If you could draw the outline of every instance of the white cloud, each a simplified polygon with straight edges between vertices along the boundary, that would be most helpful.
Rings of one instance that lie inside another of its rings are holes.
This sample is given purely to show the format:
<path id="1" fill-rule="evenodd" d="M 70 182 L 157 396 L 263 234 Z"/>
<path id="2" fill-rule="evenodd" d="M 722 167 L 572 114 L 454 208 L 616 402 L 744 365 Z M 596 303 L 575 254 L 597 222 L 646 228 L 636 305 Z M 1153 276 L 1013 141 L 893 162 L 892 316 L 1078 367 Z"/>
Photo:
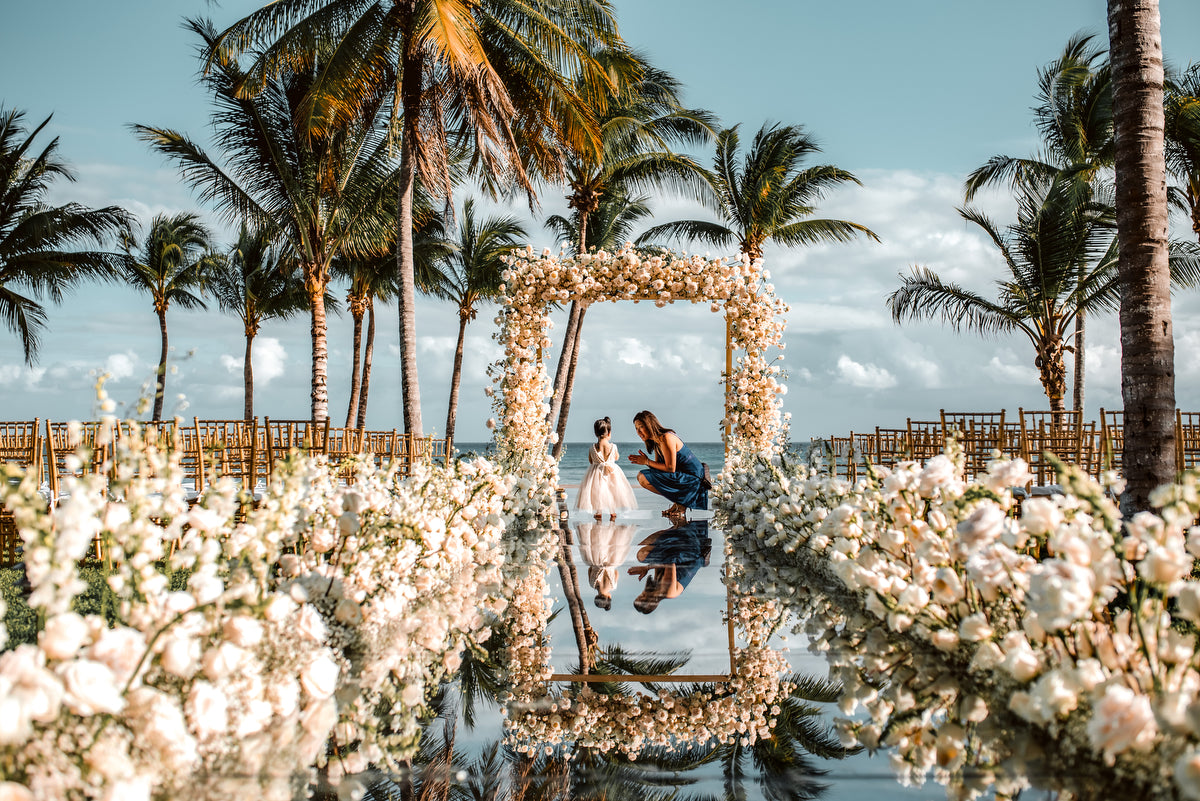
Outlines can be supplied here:
<path id="1" fill-rule="evenodd" d="M 1011 350 L 1002 350 L 992 356 L 988 363 L 988 371 L 1000 381 L 1006 383 L 1041 386 L 1037 371 L 1030 362 L 1021 361 Z"/>
<path id="2" fill-rule="evenodd" d="M 622 337 L 613 343 L 617 359 L 620 363 L 642 367 L 653 367 L 656 363 L 654 356 L 653 349 L 636 338 Z"/>
<path id="3" fill-rule="evenodd" d="M 256 339 L 252 353 L 252 360 L 256 390 L 260 387 L 264 388 L 273 380 L 285 374 L 288 359 L 286 350 L 280 340 L 274 337 L 263 337 Z"/>
<path id="4" fill-rule="evenodd" d="M 875 390 L 892 388 L 897 385 L 897 380 L 887 369 L 879 367 L 873 364 L 861 364 L 853 360 L 848 356 L 844 354 L 838 358 L 836 373 L 838 380 L 856 387 Z"/>

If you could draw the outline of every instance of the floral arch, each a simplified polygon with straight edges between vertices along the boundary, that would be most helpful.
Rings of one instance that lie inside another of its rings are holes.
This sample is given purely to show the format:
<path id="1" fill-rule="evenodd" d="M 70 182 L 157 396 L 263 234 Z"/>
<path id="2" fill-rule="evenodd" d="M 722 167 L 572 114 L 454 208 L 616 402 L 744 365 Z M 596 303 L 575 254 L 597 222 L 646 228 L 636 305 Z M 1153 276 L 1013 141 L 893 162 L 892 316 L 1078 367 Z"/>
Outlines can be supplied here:
<path id="1" fill-rule="evenodd" d="M 743 258 L 736 262 L 670 253 L 647 255 L 627 245 L 617 253 L 600 252 L 571 257 L 553 254 L 547 249 L 536 257 L 532 248 L 510 259 L 504 274 L 504 296 L 497 337 L 505 347 L 505 358 L 489 369 L 493 379 L 500 387 L 493 400 L 498 419 L 496 437 L 501 456 L 511 463 L 553 469 L 545 450 L 550 437 L 549 400 L 552 389 L 542 354 L 550 348 L 548 308 L 551 303 L 617 301 L 649 301 L 660 307 L 676 301 L 709 302 L 713 312 L 725 311 L 727 339 L 727 364 L 725 374 L 724 441 L 729 452 L 767 453 L 783 448 L 785 428 L 778 397 L 786 391 L 780 382 L 780 367 L 767 357 L 772 348 L 781 349 L 786 305 L 776 297 L 761 262 Z M 734 350 L 743 351 L 735 360 L 731 357 Z"/>

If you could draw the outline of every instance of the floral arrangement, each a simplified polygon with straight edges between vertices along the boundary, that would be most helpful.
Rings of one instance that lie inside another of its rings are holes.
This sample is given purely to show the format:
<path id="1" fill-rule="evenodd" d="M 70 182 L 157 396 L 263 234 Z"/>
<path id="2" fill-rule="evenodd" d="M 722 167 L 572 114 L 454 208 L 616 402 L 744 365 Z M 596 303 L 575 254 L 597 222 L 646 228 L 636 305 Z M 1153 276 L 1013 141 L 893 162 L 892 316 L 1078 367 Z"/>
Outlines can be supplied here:
<path id="1" fill-rule="evenodd" d="M 492 394 L 498 419 L 497 442 L 514 462 L 537 459 L 550 437 L 549 408 L 550 382 L 541 356 L 551 345 L 546 309 L 552 302 L 649 301 L 660 307 L 676 301 L 709 302 L 714 313 L 725 309 L 733 346 L 745 351 L 726 380 L 726 421 L 732 428 L 734 442 L 750 454 L 779 447 L 783 435 L 779 396 L 784 393 L 779 366 L 767 359 L 771 347 L 782 348 L 783 317 L 788 307 L 776 297 L 761 262 L 743 258 L 736 263 L 671 253 L 647 255 L 628 245 L 614 255 L 604 251 L 571 257 L 545 250 L 537 257 L 531 248 L 509 260 L 504 274 L 504 295 L 496 337 L 505 347 L 505 358 L 488 370 L 500 389 Z M 554 466 L 538 463 L 534 470 L 548 471 Z"/>
<path id="2" fill-rule="evenodd" d="M 280 467 L 261 504 L 240 520 L 237 487 L 221 479 L 190 509 L 183 498 L 178 456 L 145 446 L 136 434 L 119 445 L 109 481 L 92 475 L 70 481 L 57 508 L 48 510 L 31 478 L 5 466 L 0 497 L 12 510 L 22 534 L 32 607 L 45 619 L 36 644 L 20 644 L 0 657 L 0 795 L 9 798 L 143 798 L 220 793 L 290 798 L 311 781 L 313 766 L 325 765 L 328 779 L 411 753 L 428 691 L 488 634 L 484 615 L 504 608 L 499 582 L 504 528 L 527 517 L 530 496 L 484 460 L 462 461 L 449 467 L 418 466 L 407 480 L 361 463 L 348 484 L 321 458 L 298 458 Z M 71 601 L 83 588 L 76 565 L 99 537 L 112 561 L 109 585 L 117 600 L 116 623 L 71 612 Z"/>
<path id="3" fill-rule="evenodd" d="M 662 689 L 657 695 L 634 693 L 610 694 L 593 691 L 586 683 L 578 691 L 560 692 L 551 688 L 550 650 L 545 633 L 551 607 L 545 570 L 528 571 L 516 585 L 509 603 L 510 638 L 505 654 L 511 686 L 506 698 L 505 725 L 510 743 L 519 751 L 528 753 L 568 742 L 606 752 L 616 750 L 634 759 L 643 747 L 687 748 L 716 740 L 723 743 L 736 740 L 745 747 L 770 736 L 781 701 L 792 689 L 782 676 L 788 672 L 786 657 L 766 644 L 782 619 L 780 606 L 774 601 L 760 601 L 747 594 L 736 594 L 733 622 L 746 644 L 734 650 L 732 679 L 711 689 L 675 696 Z M 545 561 L 558 545 L 558 533 L 551 529 L 535 548 Z"/>
<path id="4" fill-rule="evenodd" d="M 902 781 L 922 783 L 930 773 L 956 798 L 973 798 L 993 786 L 998 798 L 1011 797 L 1031 780 L 1085 795 L 1200 799 L 1200 690 L 1195 625 L 1200 619 L 1200 582 L 1194 580 L 1195 557 L 1200 554 L 1200 487 L 1197 474 L 1185 474 L 1178 485 L 1164 487 L 1152 498 L 1161 514 L 1141 513 L 1125 522 L 1110 498 L 1120 491 L 1113 478 L 1103 487 L 1072 469 L 1063 469 L 1064 496 L 1027 499 L 1017 508 L 1010 491 L 1030 478 L 1023 461 L 996 461 L 977 484 L 962 481 L 960 455 L 952 450 L 924 464 L 904 463 L 851 484 L 778 454 L 742 464 L 718 489 L 717 505 L 751 581 L 799 618 L 814 650 L 826 653 L 833 677 L 846 687 L 838 726 L 846 744 L 892 749 L 892 763 Z"/>

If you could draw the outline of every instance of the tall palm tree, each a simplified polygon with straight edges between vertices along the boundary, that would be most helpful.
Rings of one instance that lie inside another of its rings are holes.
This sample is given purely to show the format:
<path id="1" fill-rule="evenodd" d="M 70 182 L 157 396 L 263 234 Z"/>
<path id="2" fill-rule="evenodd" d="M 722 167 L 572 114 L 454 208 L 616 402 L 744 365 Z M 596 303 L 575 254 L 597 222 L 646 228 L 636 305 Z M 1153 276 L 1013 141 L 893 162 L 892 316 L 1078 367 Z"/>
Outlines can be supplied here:
<path id="1" fill-rule="evenodd" d="M 57 155 L 59 138 L 54 138 L 39 152 L 33 150 L 33 141 L 52 119 L 48 117 L 27 134 L 22 110 L 0 108 L 0 313 L 6 327 L 20 338 L 26 364 L 33 365 L 37 360 L 40 337 L 46 323 L 45 307 L 38 301 L 44 296 L 57 303 L 71 286 L 82 279 L 114 277 L 119 260 L 118 253 L 68 250 L 81 243 L 100 244 L 129 225 L 129 215 L 114 205 L 95 210 L 75 203 L 51 207 L 43 201 L 54 180 L 61 178 L 74 182 L 74 176 Z"/>
<path id="2" fill-rule="evenodd" d="M 367 258 L 334 260 L 333 275 L 350 280 L 346 299 L 352 320 L 352 345 L 353 351 L 349 398 L 345 426 L 349 428 L 356 425 L 361 428 L 366 414 L 366 392 L 369 388 L 375 333 L 375 300 L 387 300 L 395 294 L 396 283 L 391 254 L 385 253 Z M 366 319 L 366 346 L 362 345 L 364 320 Z"/>
<path id="3" fill-rule="evenodd" d="M 206 308 L 199 293 L 203 291 L 209 274 L 219 259 L 212 252 L 210 232 L 195 213 L 180 213 L 170 216 L 160 214 L 154 217 L 146 237 L 139 242 L 131 231 L 123 236 L 124 259 L 122 265 L 125 281 L 134 288 L 149 293 L 159 322 L 161 338 L 161 352 L 156 374 L 156 386 L 152 420 L 161 420 L 165 389 L 169 345 L 166 313 L 172 303 L 185 309 Z"/>
<path id="4" fill-rule="evenodd" d="M 556 234 L 560 242 L 573 242 L 580 232 L 599 249 L 612 250 L 631 240 L 634 228 L 643 220 L 652 215 L 648 196 L 643 195 L 630 199 L 623 190 L 614 187 L 607 190 L 593 210 L 586 215 L 577 210 L 568 218 L 555 214 L 545 220 L 546 227 Z M 574 379 L 579 357 L 582 326 L 587 307 L 572 302 L 556 379 L 556 389 L 551 403 L 550 420 L 557 418 L 557 436 L 552 452 L 555 459 L 559 458 L 565 441 L 566 426 L 570 410 Z"/>
<path id="5" fill-rule="evenodd" d="M 1171 202 L 1189 216 L 1193 233 L 1200 239 L 1200 64 L 1191 64 L 1178 79 L 1168 82 L 1165 92 L 1165 153 L 1168 171 L 1182 186 L 1169 188 Z"/>
<path id="6" fill-rule="evenodd" d="M 500 297 L 504 265 L 503 258 L 521 247 L 520 241 L 528 236 L 519 219 L 510 215 L 489 217 L 478 221 L 473 198 L 464 202 L 458 224 L 458 231 L 439 279 L 430 292 L 456 304 L 459 320 L 458 333 L 452 371 L 445 435 L 449 442 L 454 437 L 466 327 L 477 315 L 477 305 Z"/>
<path id="7" fill-rule="evenodd" d="M 1122 391 L 1126 431 L 1123 462 L 1127 483 L 1121 506 L 1126 513 L 1149 508 L 1149 493 L 1157 486 L 1174 478 L 1174 358 L 1167 241 L 1168 220 L 1164 147 L 1163 72 L 1159 6 L 1157 0 L 1108 0 L 1108 21 L 1113 80 L 1116 188 L 1116 221 L 1120 248 L 1119 271 L 1121 284 L 1120 321 L 1122 351 Z"/>
<path id="8" fill-rule="evenodd" d="M 220 269 L 213 270 L 208 280 L 207 289 L 217 301 L 221 310 L 238 317 L 242 323 L 245 339 L 243 372 L 244 388 L 244 420 L 253 419 L 254 383 L 252 361 L 253 342 L 264 322 L 274 319 L 286 319 L 307 310 L 308 296 L 297 273 L 284 263 L 280 249 L 274 246 L 269 234 L 263 230 L 252 231 L 243 224 Z"/>
<path id="9" fill-rule="evenodd" d="M 1066 331 L 1079 311 L 1091 308 L 1114 309 L 1118 301 L 1115 242 L 1106 208 L 1089 202 L 1090 192 L 1085 183 L 1060 174 L 1048 179 L 1031 177 L 1017 186 L 1017 222 L 1002 231 L 978 209 L 959 209 L 961 216 L 981 227 L 1003 256 L 1009 274 L 998 282 L 998 299 L 992 300 L 954 284 L 944 282 L 930 270 L 916 267 L 887 301 L 894 320 L 940 318 L 956 331 L 966 328 L 986 335 L 1019 331 L 1028 337 L 1036 352 L 1035 365 L 1052 410 L 1062 411 L 1066 384 L 1064 357 Z M 1082 280 L 1079 265 L 1087 265 Z"/>
<path id="10" fill-rule="evenodd" d="M 320 52 L 304 66 L 280 73 L 251 98 L 241 93 L 247 75 L 232 55 L 219 47 L 217 34 L 209 21 L 189 20 L 188 25 L 202 40 L 204 51 L 214 55 L 202 82 L 212 93 L 218 109 L 213 116 L 217 146 L 225 161 L 221 165 L 181 132 L 142 125 L 134 125 L 137 136 L 176 163 L 186 181 L 231 222 L 244 220 L 269 231 L 286 250 L 287 263 L 299 266 L 310 303 L 312 352 L 311 418 L 319 422 L 328 416 L 326 295 L 333 259 L 340 255 L 360 256 L 386 250 L 395 230 L 395 198 L 399 177 L 388 143 L 388 92 L 381 91 L 358 107 L 359 114 L 318 134 L 302 129 L 304 101 L 321 77 L 321 59 L 334 57 Z"/>
<path id="11" fill-rule="evenodd" d="M 765 243 L 770 240 L 789 247 L 827 242 L 849 242 L 862 234 L 878 242 L 878 236 L 863 225 L 849 221 L 811 218 L 817 201 L 829 190 L 847 183 L 861 184 L 851 173 L 831 165 L 802 167 L 804 160 L 820 150 L 817 144 L 801 127 L 766 124 L 759 130 L 749 151 L 743 156 L 739 150 L 738 125 L 725 129 L 717 137 L 713 170 L 707 174 L 707 185 L 720 221 L 688 220 L 676 221 L 652 227 L 637 240 L 644 243 L 673 238 L 698 241 L 720 248 L 736 246 L 752 260 L 761 259 Z"/>
<path id="12" fill-rule="evenodd" d="M 997 155 L 968 176 L 965 189 L 966 201 L 971 202 L 978 191 L 986 186 L 1001 183 L 1016 184 L 1029 179 L 1049 180 L 1060 171 L 1093 187 L 1093 194 L 1105 192 L 1113 161 L 1114 145 L 1112 129 L 1111 71 L 1104 58 L 1105 50 L 1092 44 L 1093 36 L 1079 34 L 1071 37 L 1058 58 L 1038 73 L 1038 95 L 1034 113 L 1045 151 L 1040 158 L 1017 158 Z M 1084 404 L 1086 325 L 1086 310 L 1080 310 L 1075 319 L 1073 408 L 1081 410 Z M 1080 264 L 1081 277 L 1087 268 Z"/>
<path id="13" fill-rule="evenodd" d="M 319 42 L 335 43 L 333 53 L 307 101 L 307 123 L 317 132 L 355 117 L 364 97 L 373 97 L 381 84 L 394 89 L 400 156 L 398 247 L 401 367 L 405 432 L 420 435 L 422 426 L 417 372 L 414 303 L 416 290 L 413 245 L 413 191 L 418 179 L 438 194 L 450 196 L 449 152 L 459 146 L 471 151 L 471 164 L 491 187 L 499 182 L 515 185 L 533 197 L 533 176 L 560 174 L 564 147 L 595 149 L 599 146 L 586 97 L 580 93 L 574 79 L 582 75 L 587 93 L 596 94 L 607 78 L 590 57 L 593 47 L 616 40 L 616 26 L 607 0 L 548 0 L 534 4 L 520 0 L 405 0 L 317 0 L 302 3 L 270 4 L 233 24 L 214 44 L 238 48 L 269 42 L 243 91 L 258 91 L 273 73 L 307 64 Z"/>
<path id="14" fill-rule="evenodd" d="M 610 76 L 609 93 L 593 110 L 599 125 L 601 149 L 573 152 L 567 163 L 569 223 L 557 215 L 546 222 L 576 254 L 595 248 L 612 249 L 624 244 L 626 238 L 614 238 L 615 234 L 629 235 L 629 229 L 606 231 L 592 224 L 593 214 L 602 213 L 610 225 L 621 217 L 620 210 L 631 194 L 657 187 L 690 196 L 704 195 L 705 171 L 691 156 L 674 150 L 709 144 L 715 136 L 715 117 L 708 111 L 683 107 L 680 81 L 650 63 L 645 55 L 620 45 L 599 50 L 595 56 Z M 558 433 L 553 452 L 557 459 L 563 446 L 586 305 L 572 301 L 554 383 L 549 420 Z M 611 197 L 616 204 L 600 210 Z"/>

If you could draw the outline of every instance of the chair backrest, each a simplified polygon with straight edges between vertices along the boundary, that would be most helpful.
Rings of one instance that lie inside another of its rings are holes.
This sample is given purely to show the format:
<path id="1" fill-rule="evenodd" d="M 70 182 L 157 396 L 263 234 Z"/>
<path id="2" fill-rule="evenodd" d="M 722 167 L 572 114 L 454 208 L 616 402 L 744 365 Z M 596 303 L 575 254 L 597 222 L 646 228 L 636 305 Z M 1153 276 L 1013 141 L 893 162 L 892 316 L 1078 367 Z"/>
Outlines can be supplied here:
<path id="1" fill-rule="evenodd" d="M 40 418 L 27 421 L 0 421 L 0 461 L 13 464 L 27 471 L 31 471 L 40 478 L 42 473 L 42 456 L 43 448 Z"/>
<path id="2" fill-rule="evenodd" d="M 276 463 L 294 451 L 319 454 L 326 454 L 329 431 L 329 418 L 319 422 L 308 420 L 282 420 L 265 417 L 264 426 L 266 431 L 267 465 L 272 473 Z"/>
<path id="3" fill-rule="evenodd" d="M 1099 460 L 1096 451 L 1095 423 L 1091 421 L 1083 422 L 1081 410 L 1047 411 L 1027 411 L 1021 408 L 1020 413 L 1023 456 L 1029 464 L 1035 483 L 1039 485 L 1053 484 L 1057 478 L 1054 467 L 1048 458 L 1048 454 L 1062 461 L 1075 464 L 1092 474 L 1096 471 L 1095 465 Z"/>
<path id="4" fill-rule="evenodd" d="M 384 469 L 395 455 L 400 446 L 399 442 L 401 438 L 396 429 L 389 430 L 362 431 L 361 446 L 363 452 L 372 456 L 378 468 Z"/>
<path id="5" fill-rule="evenodd" d="M 942 420 L 924 421 L 907 418 L 907 424 L 908 440 L 911 451 L 911 458 L 924 462 L 944 452 L 944 436 Z"/>
<path id="6" fill-rule="evenodd" d="M 877 460 L 876 464 L 886 467 L 893 467 L 898 463 L 912 458 L 912 449 L 908 429 L 881 428 L 877 426 L 875 430 L 875 441 L 874 452 Z"/>
<path id="7" fill-rule="evenodd" d="M 46 419 L 46 462 L 48 483 L 51 499 L 57 499 L 61 490 L 61 480 L 71 475 L 100 474 L 107 470 L 111 464 L 113 442 L 116 435 L 115 424 L 111 421 L 75 421 L 67 423 L 56 423 Z M 77 455 L 82 450 L 88 455 L 76 469 L 70 463 L 71 457 Z"/>
<path id="8" fill-rule="evenodd" d="M 998 412 L 948 412 L 940 410 L 944 435 L 956 437 L 963 451 L 964 469 L 964 478 L 969 481 L 985 473 L 995 451 L 1010 455 L 1014 452 L 1010 443 L 1005 423 L 1005 409 Z"/>
<path id="9" fill-rule="evenodd" d="M 1123 419 L 1123 411 L 1117 410 L 1106 410 L 1101 406 L 1100 411 L 1100 457 L 1102 470 L 1114 470 L 1121 471 L 1123 467 L 1123 452 L 1124 442 Z"/>
<path id="10" fill-rule="evenodd" d="M 1176 409 L 1176 458 L 1177 472 L 1200 467 L 1200 412 L 1182 412 Z"/>
<path id="11" fill-rule="evenodd" d="M 230 477 L 244 489 L 250 491 L 257 486 L 263 475 L 261 465 L 262 455 L 258 448 L 258 420 L 203 420 L 194 417 L 195 445 L 200 461 L 197 474 L 199 482 L 195 489 L 200 492 L 217 478 L 226 476 Z"/>

